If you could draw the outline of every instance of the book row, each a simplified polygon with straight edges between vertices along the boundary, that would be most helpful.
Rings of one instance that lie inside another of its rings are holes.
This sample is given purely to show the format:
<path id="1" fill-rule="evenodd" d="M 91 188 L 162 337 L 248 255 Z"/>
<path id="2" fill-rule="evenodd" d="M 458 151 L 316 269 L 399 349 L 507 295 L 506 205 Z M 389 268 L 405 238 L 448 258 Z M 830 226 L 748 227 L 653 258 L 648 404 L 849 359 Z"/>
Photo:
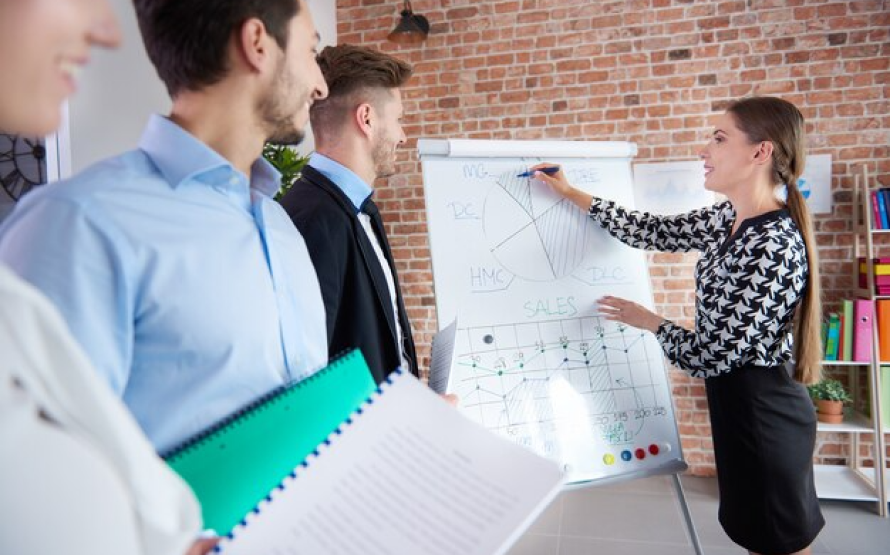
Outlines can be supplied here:
<path id="1" fill-rule="evenodd" d="M 829 313 L 823 324 L 822 332 L 824 359 L 830 361 L 870 362 L 872 358 L 872 344 L 874 339 L 873 326 L 877 325 L 877 332 L 880 361 L 890 363 L 890 300 L 855 299 L 842 301 L 841 311 Z"/>
<path id="2" fill-rule="evenodd" d="M 886 188 L 882 188 L 871 192 L 871 203 L 873 220 L 875 229 L 890 229 L 890 189 Z"/>
<path id="3" fill-rule="evenodd" d="M 872 286 L 876 295 L 890 295 L 890 258 L 877 258 L 873 260 L 873 279 Z M 868 270 L 867 264 L 865 258 L 858 258 L 858 284 L 861 289 L 869 289 Z"/>

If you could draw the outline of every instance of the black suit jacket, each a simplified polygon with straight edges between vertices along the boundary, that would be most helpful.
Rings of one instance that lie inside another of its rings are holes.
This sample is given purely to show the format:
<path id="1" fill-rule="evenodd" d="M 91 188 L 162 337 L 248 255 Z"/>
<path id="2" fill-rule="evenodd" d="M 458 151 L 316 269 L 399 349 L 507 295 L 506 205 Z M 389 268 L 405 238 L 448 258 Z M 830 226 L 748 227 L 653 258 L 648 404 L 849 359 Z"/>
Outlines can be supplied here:
<path id="1" fill-rule="evenodd" d="M 378 384 L 401 363 L 395 320 L 398 315 L 404 339 L 404 350 L 413 374 L 418 375 L 417 357 L 395 267 L 387 244 L 381 246 L 389 261 L 394 280 L 399 314 L 394 316 L 385 276 L 372 245 L 357 216 L 355 207 L 341 189 L 318 171 L 308 165 L 303 169 L 301 177 L 281 200 L 282 205 L 304 238 L 317 273 L 326 310 L 330 356 L 349 348 L 360 348 Z"/>

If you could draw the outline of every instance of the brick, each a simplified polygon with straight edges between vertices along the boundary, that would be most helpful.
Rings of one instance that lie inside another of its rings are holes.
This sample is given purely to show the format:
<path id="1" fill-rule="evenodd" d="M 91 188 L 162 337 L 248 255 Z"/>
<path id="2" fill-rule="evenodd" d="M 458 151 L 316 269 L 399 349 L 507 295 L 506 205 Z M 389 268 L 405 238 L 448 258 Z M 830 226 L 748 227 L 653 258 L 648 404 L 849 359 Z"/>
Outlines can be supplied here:
<path id="1" fill-rule="evenodd" d="M 453 9 L 446 11 L 446 20 L 451 21 L 458 19 L 470 18 L 476 16 L 478 13 L 478 7 L 472 6 L 466 7 Z"/>
<path id="2" fill-rule="evenodd" d="M 829 33 L 826 38 L 829 45 L 836 46 L 846 44 L 848 35 L 845 33 Z"/>
<path id="3" fill-rule="evenodd" d="M 715 85 L 717 82 L 717 78 L 715 74 L 704 74 L 698 76 L 698 81 L 699 85 Z"/>
<path id="4" fill-rule="evenodd" d="M 556 65 L 556 71 L 560 73 L 581 71 L 585 71 L 591 69 L 591 61 L 588 59 L 572 59 L 558 62 Z"/>
<path id="5" fill-rule="evenodd" d="M 690 49 L 679 49 L 675 50 L 668 51 L 668 58 L 675 61 L 678 60 L 687 60 L 692 58 L 692 54 Z"/>
<path id="6" fill-rule="evenodd" d="M 526 102 L 530 99 L 531 93 L 526 90 L 517 90 L 515 91 L 505 92 L 500 95 L 501 102 L 509 103 L 518 102 Z"/>
<path id="7" fill-rule="evenodd" d="M 704 30 L 710 30 L 729 27 L 730 23 L 730 18 L 724 16 L 722 17 L 716 17 L 698 20 L 698 28 Z"/>

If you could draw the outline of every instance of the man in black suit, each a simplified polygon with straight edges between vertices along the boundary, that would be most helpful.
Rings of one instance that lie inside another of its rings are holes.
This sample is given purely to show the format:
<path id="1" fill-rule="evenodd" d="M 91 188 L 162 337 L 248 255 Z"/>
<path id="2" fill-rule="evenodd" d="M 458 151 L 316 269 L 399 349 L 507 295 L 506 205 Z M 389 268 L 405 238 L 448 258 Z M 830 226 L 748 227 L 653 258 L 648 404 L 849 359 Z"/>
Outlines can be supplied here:
<path id="1" fill-rule="evenodd" d="M 332 356 L 345 349 L 356 347 L 361 349 L 378 384 L 398 366 L 419 376 L 416 352 L 394 262 L 380 216 L 372 199 L 374 180 L 395 174 L 395 149 L 407 140 L 400 123 L 403 112 L 400 88 L 412 74 L 412 66 L 386 54 L 358 46 L 342 45 L 325 48 L 317 58 L 329 88 L 328 98 L 313 103 L 310 114 L 316 149 L 300 178 L 280 201 L 305 239 L 318 276 L 326 309 L 329 352 Z"/>

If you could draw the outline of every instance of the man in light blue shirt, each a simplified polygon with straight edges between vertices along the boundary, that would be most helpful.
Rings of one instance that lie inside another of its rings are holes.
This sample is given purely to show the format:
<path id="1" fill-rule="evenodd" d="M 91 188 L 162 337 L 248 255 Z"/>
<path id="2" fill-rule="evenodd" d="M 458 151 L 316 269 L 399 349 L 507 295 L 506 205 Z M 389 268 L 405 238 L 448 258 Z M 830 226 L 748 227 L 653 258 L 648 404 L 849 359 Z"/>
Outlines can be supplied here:
<path id="1" fill-rule="evenodd" d="M 264 141 L 299 142 L 313 100 L 325 97 L 328 91 L 314 58 L 318 36 L 304 0 L 274 0 L 255 8 L 251 2 L 228 2 L 212 10 L 204 0 L 136 0 L 135 4 L 146 49 L 174 100 L 170 118 L 152 116 L 136 150 L 100 163 L 72 179 L 37 190 L 25 198 L 0 230 L 0 259 L 47 295 L 56 304 L 99 372 L 123 398 L 157 449 L 164 451 L 279 385 L 305 378 L 327 362 L 325 315 L 318 282 L 303 239 L 273 197 L 279 188 L 279 173 L 260 156 Z M 181 21 L 189 21 L 189 31 L 172 32 Z"/>

